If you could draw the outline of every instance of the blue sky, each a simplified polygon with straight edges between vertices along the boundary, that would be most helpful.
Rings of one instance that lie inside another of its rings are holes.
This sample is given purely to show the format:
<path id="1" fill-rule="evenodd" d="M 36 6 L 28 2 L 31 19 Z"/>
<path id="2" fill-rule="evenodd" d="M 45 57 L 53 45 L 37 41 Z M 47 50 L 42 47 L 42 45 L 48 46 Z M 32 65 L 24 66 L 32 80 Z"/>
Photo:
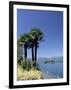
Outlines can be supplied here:
<path id="1" fill-rule="evenodd" d="M 18 9 L 17 10 L 17 36 L 19 37 L 21 34 L 29 32 L 31 29 L 32 28 L 40 28 L 41 30 L 44 34 L 44 41 L 39 44 L 38 53 L 38 57 L 49 57 L 58 56 L 62 56 L 63 54 L 63 11 L 50 11 L 34 10 Z M 28 57 L 32 56 L 31 55 L 31 51 L 29 49 L 28 51 Z"/>

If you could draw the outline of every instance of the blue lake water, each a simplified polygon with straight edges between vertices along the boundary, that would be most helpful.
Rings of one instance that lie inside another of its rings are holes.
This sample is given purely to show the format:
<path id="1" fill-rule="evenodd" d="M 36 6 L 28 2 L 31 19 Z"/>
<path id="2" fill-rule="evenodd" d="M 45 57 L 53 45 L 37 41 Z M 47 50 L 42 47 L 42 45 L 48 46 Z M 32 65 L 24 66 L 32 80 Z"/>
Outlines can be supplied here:
<path id="1" fill-rule="evenodd" d="M 58 63 L 48 64 L 50 63 L 45 64 L 44 61 L 46 60 L 41 61 L 41 60 L 38 61 L 39 67 L 43 73 L 47 75 L 47 73 L 51 73 L 49 74 L 56 76 L 60 78 L 63 78 L 63 61 L 62 63 Z"/>

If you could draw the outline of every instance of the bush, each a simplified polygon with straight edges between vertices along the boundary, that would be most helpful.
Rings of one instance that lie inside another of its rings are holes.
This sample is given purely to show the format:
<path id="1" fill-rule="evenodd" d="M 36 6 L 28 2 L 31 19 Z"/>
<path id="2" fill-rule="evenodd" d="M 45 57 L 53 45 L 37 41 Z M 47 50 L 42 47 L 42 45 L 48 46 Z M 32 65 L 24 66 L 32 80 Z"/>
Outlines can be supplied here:
<path id="1" fill-rule="evenodd" d="M 26 60 L 25 59 L 22 63 L 22 66 L 23 70 L 28 70 L 29 71 L 32 67 L 32 65 L 30 61 Z"/>
<path id="2" fill-rule="evenodd" d="M 23 70 L 27 70 L 28 71 L 32 68 L 34 68 L 38 70 L 40 70 L 39 65 L 40 64 L 36 64 L 36 68 L 34 65 L 33 67 L 33 62 L 31 60 L 27 59 L 26 60 L 22 57 L 19 57 L 17 63 L 18 61 L 18 65 L 20 65 Z"/>
<path id="3" fill-rule="evenodd" d="M 18 57 L 18 60 L 17 62 L 20 66 L 23 61 L 23 57 L 21 56 L 22 57 Z"/>

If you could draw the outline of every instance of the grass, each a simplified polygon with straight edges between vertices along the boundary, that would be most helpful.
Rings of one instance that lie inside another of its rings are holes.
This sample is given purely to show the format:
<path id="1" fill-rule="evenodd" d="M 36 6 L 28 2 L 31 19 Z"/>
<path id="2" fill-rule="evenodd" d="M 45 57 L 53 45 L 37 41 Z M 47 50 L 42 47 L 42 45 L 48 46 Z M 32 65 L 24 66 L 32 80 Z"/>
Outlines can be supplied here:
<path id="1" fill-rule="evenodd" d="M 18 65 L 17 70 L 17 80 L 38 80 L 43 79 L 43 75 L 41 71 L 34 68 L 33 67 L 28 71 L 25 69 L 24 71 L 20 65 Z"/>

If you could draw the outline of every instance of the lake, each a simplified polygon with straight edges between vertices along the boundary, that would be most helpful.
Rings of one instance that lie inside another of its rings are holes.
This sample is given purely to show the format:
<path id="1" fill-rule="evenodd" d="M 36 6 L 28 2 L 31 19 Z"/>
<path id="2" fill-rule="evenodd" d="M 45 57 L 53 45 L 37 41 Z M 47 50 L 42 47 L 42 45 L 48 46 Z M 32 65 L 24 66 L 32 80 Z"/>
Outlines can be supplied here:
<path id="1" fill-rule="evenodd" d="M 43 59 L 44 60 L 38 60 L 39 67 L 43 73 L 46 79 L 48 74 L 54 77 L 55 79 L 55 77 L 58 78 L 63 78 L 63 62 L 59 63 L 61 62 L 55 63 L 45 63 L 47 64 L 43 63 L 47 60 Z"/>

